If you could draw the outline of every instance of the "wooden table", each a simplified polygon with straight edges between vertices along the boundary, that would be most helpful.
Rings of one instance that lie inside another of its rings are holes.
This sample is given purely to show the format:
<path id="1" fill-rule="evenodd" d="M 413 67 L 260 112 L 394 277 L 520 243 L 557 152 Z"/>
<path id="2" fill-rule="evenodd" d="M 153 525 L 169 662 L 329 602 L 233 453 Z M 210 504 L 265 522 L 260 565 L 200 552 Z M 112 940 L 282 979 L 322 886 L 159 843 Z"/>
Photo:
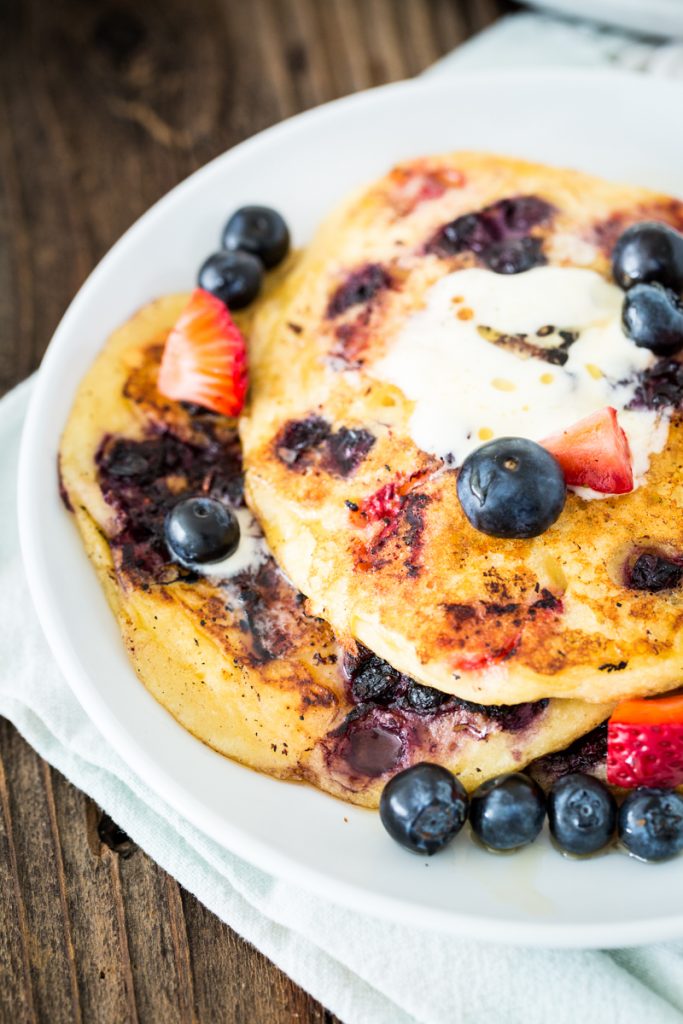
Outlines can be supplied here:
<path id="1" fill-rule="evenodd" d="M 122 232 L 162 194 L 218 153 L 280 119 L 347 93 L 415 74 L 512 6 L 504 0 L 111 0 L 1 0 L 0 5 L 0 394 L 34 370 L 67 304 L 91 270 Z M 333 1022 L 334 1017 L 187 893 L 128 840 L 100 810 L 29 748 L 7 721 L 0 721 L 0 1023 L 123 1022 Z"/>

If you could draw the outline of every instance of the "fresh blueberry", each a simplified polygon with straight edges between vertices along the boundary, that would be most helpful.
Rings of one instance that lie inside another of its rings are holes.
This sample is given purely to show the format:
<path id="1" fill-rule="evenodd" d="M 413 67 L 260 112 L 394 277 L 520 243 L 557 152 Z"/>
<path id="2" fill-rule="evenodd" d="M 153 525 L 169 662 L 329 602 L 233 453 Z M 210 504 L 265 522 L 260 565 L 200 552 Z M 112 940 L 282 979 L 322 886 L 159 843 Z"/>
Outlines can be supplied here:
<path id="1" fill-rule="evenodd" d="M 611 840 L 615 832 L 617 813 L 616 801 L 607 787 L 594 777 L 578 772 L 563 776 L 555 782 L 548 798 L 548 815 L 550 831 L 557 843 L 564 851 L 576 855 L 588 855 L 603 849 Z"/>
<path id="2" fill-rule="evenodd" d="M 683 851 L 683 795 L 671 790 L 655 788 L 640 788 L 629 794 L 620 808 L 618 818 L 618 833 L 620 841 L 629 853 L 640 860 L 653 862 L 667 860 Z"/>
<path id="3" fill-rule="evenodd" d="M 659 355 L 672 355 L 683 348 L 683 305 L 674 292 L 658 284 L 638 284 L 629 290 L 625 296 L 622 308 L 622 321 L 625 334 L 638 346 L 646 348 Z"/>
<path id="4" fill-rule="evenodd" d="M 470 523 L 478 530 L 492 536 L 504 538 L 530 538 L 541 534 L 554 523 L 562 511 L 566 498 L 566 486 L 562 470 L 556 458 L 535 442 L 521 438 L 502 438 L 487 443 L 472 452 L 465 460 L 458 475 L 457 492 L 463 510 Z"/>
<path id="5" fill-rule="evenodd" d="M 227 506 L 213 498 L 205 497 L 191 497 L 179 501 L 168 514 L 165 521 L 165 534 L 167 545 L 174 559 L 184 565 L 205 564 L 217 562 L 232 555 L 237 549 L 240 539 L 240 529 L 238 519 Z"/>
<path id="6" fill-rule="evenodd" d="M 485 846 L 493 850 L 512 850 L 532 843 L 541 831 L 545 816 L 545 799 L 542 788 L 529 777 L 521 773 L 508 773 L 485 781 L 471 796 L 470 821 L 473 831 Z"/>
<path id="7" fill-rule="evenodd" d="M 220 251 L 209 256 L 200 269 L 198 276 L 198 283 L 200 287 L 213 294 L 222 301 L 231 309 L 240 309 L 250 304 L 257 296 L 261 288 L 263 276 L 263 267 L 259 260 L 249 253 L 240 251 Z"/>
<path id="8" fill-rule="evenodd" d="M 268 207 L 255 205 L 242 207 L 231 216 L 224 229 L 222 241 L 223 247 L 228 250 L 242 250 L 252 254 L 260 260 L 266 268 L 272 268 L 281 262 L 289 251 L 290 237 L 286 222 L 278 212 Z"/>
<path id="9" fill-rule="evenodd" d="M 657 282 L 678 292 L 683 291 L 683 235 L 667 225 L 659 222 L 649 221 L 635 224 L 624 232 L 618 240 L 613 250 L 612 265 L 613 275 L 618 284 L 625 290 L 639 283 Z"/>
<path id="10" fill-rule="evenodd" d="M 464 786 L 444 767 L 425 762 L 412 766 L 393 777 L 384 788 L 380 802 L 380 815 L 383 825 L 391 836 L 402 845 L 415 853 L 431 855 L 444 847 L 461 829 L 467 817 L 468 797 Z"/>

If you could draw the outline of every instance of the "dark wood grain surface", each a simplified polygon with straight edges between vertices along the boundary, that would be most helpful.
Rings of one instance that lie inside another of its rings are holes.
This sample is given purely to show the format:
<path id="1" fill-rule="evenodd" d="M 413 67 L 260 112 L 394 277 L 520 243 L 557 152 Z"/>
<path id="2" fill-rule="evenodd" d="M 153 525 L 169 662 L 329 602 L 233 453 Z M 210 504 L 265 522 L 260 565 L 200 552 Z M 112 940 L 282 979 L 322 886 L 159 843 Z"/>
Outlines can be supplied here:
<path id="1" fill-rule="evenodd" d="M 34 370 L 67 304 L 98 260 L 141 213 L 176 183 L 226 148 L 291 114 L 353 91 L 416 74 L 513 5 L 503 0 L 7 0 L 0 0 L 0 394 Z M 6 721 L 0 721 L 0 1024 L 83 1022 L 171 1024 L 192 1021 L 255 1024 L 333 1022 L 335 1018 L 214 916 L 132 844 L 91 801 L 39 758 Z"/>

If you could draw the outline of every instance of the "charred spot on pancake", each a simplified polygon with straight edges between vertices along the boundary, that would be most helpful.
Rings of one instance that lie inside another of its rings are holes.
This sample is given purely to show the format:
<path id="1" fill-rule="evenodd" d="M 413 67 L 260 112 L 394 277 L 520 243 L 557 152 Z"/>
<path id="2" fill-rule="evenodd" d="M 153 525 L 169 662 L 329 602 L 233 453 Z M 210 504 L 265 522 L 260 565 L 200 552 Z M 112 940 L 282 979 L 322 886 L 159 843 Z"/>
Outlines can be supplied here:
<path id="1" fill-rule="evenodd" d="M 527 195 L 501 200 L 479 211 L 463 215 L 444 225 L 431 237 L 426 246 L 426 252 L 445 258 L 469 252 L 474 254 L 497 273 L 516 273 L 545 262 L 540 239 L 530 236 L 531 230 L 546 223 L 555 212 L 555 208 L 546 201 L 537 196 Z"/>
<path id="2" fill-rule="evenodd" d="M 390 274 L 380 263 L 369 263 L 350 273 L 344 282 L 339 285 L 330 298 L 327 306 L 326 315 L 328 319 L 333 319 L 341 315 L 353 306 L 369 304 L 380 292 L 393 287 L 393 280 Z"/>
<path id="3" fill-rule="evenodd" d="M 403 507 L 402 512 L 407 528 L 402 536 L 403 543 L 410 549 L 410 558 L 404 563 L 410 577 L 416 577 L 422 569 L 419 563 L 425 525 L 425 510 L 431 501 L 431 497 L 423 493 L 411 493 L 406 497 Z"/>
<path id="4" fill-rule="evenodd" d="M 567 774 L 578 772 L 593 774 L 605 765 L 607 752 L 607 723 L 605 722 L 590 732 L 579 738 L 563 750 L 548 754 L 535 761 L 525 770 L 547 790 L 559 778 Z"/>
<path id="5" fill-rule="evenodd" d="M 321 467 L 332 475 L 347 477 L 357 468 L 375 443 L 376 437 L 364 428 L 341 427 L 334 433 L 329 423 L 320 416 L 312 415 L 302 420 L 287 422 L 275 439 L 274 446 L 278 459 L 289 467 L 301 471 L 313 466 Z"/>
<path id="6" fill-rule="evenodd" d="M 546 588 L 542 588 L 540 592 L 541 596 L 529 606 L 528 613 L 532 618 L 537 611 L 543 610 L 560 613 L 563 609 L 563 602 Z"/>
<path id="7" fill-rule="evenodd" d="M 683 558 L 675 559 L 655 551 L 645 551 L 637 555 L 632 564 L 627 564 L 625 572 L 625 584 L 632 589 L 656 593 L 678 587 L 683 579 Z"/>
<path id="8" fill-rule="evenodd" d="M 679 410 L 683 407 L 683 364 L 673 359 L 661 359 L 653 366 L 645 369 L 639 374 L 637 386 L 633 398 L 626 408 L 635 409 L 643 408 L 653 410 L 668 408 Z"/>
<path id="9" fill-rule="evenodd" d="M 451 603 L 444 606 L 446 613 L 456 626 L 460 626 L 463 623 L 475 618 L 477 614 L 475 607 L 470 605 L 457 603 Z"/>
<path id="10" fill-rule="evenodd" d="M 478 601 L 471 604 L 450 603 L 442 605 L 448 631 L 440 637 L 440 646 L 453 652 L 451 660 L 455 671 L 478 671 L 511 658 L 519 649 L 522 643 L 525 629 L 541 615 L 559 615 L 563 609 L 562 601 L 546 589 L 539 589 L 539 596 L 534 600 L 515 601 L 505 600 L 506 594 L 500 593 L 501 600 L 489 601 Z"/>
<path id="11" fill-rule="evenodd" d="M 203 444 L 192 444 L 168 432 L 139 440 L 108 436 L 104 437 L 95 455 L 99 482 L 104 499 L 117 512 L 117 533 L 109 540 L 117 556 L 118 568 L 141 583 L 168 583 L 181 578 L 188 582 L 196 576 L 170 559 L 164 537 L 164 522 L 169 509 L 184 495 L 204 493 L 237 506 L 242 500 L 243 484 L 240 447 L 236 432 L 232 429 L 225 442 L 207 438 Z"/>

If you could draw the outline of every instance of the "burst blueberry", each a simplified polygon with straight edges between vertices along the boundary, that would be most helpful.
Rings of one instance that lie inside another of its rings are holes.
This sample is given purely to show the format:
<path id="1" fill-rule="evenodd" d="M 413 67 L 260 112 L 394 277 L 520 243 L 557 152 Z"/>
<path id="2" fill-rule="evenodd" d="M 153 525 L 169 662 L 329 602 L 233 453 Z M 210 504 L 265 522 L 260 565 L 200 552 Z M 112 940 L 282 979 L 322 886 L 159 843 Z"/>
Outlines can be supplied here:
<path id="1" fill-rule="evenodd" d="M 281 262 L 289 252 L 290 236 L 286 222 L 276 210 L 265 206 L 252 205 L 240 208 L 230 217 L 224 229 L 222 241 L 223 247 L 228 250 L 239 250 L 249 253 L 258 259 L 267 268 L 272 268 Z"/>
<path id="2" fill-rule="evenodd" d="M 487 848 L 500 851 L 516 849 L 528 845 L 536 839 L 542 828 L 546 811 L 544 794 L 540 786 L 529 777 L 521 773 L 509 773 L 487 780 L 471 795 L 470 822 L 474 833 Z"/>
<path id="3" fill-rule="evenodd" d="M 618 823 L 619 839 L 628 852 L 640 860 L 654 862 L 670 859 L 683 851 L 683 795 L 671 790 L 655 788 L 642 788 L 630 793 L 619 810 Z"/>
<path id="4" fill-rule="evenodd" d="M 617 813 L 616 801 L 606 786 L 594 777 L 576 772 L 562 777 L 555 782 L 548 798 L 548 817 L 551 834 L 562 850 L 575 855 L 587 855 L 595 853 L 607 846 L 615 832 Z"/>
<path id="5" fill-rule="evenodd" d="M 483 260 L 489 269 L 496 273 L 508 275 L 522 273 L 546 263 L 541 240 L 537 238 L 525 237 L 493 244 L 482 253 Z"/>
<path id="6" fill-rule="evenodd" d="M 165 520 L 165 539 L 172 557 L 181 564 L 188 566 L 214 563 L 230 556 L 237 550 L 240 539 L 240 529 L 238 520 L 230 508 L 213 498 L 200 496 L 183 499 L 174 505 Z"/>
<path id="7" fill-rule="evenodd" d="M 446 769 L 438 765 L 425 762 L 413 766 L 401 772 L 389 781 L 383 790 L 380 802 L 380 817 L 388 833 L 403 846 L 415 853 L 431 855 L 446 846 L 461 829 L 467 817 L 468 797 L 464 786 Z"/>
<path id="8" fill-rule="evenodd" d="M 482 445 L 466 458 L 460 470 L 457 482 L 457 493 L 465 515 L 474 528 L 492 536 L 504 538 L 531 538 L 543 533 L 556 521 L 563 509 L 566 498 L 566 485 L 562 470 L 557 460 L 547 451 L 535 442 L 521 438 L 501 438 Z"/>

